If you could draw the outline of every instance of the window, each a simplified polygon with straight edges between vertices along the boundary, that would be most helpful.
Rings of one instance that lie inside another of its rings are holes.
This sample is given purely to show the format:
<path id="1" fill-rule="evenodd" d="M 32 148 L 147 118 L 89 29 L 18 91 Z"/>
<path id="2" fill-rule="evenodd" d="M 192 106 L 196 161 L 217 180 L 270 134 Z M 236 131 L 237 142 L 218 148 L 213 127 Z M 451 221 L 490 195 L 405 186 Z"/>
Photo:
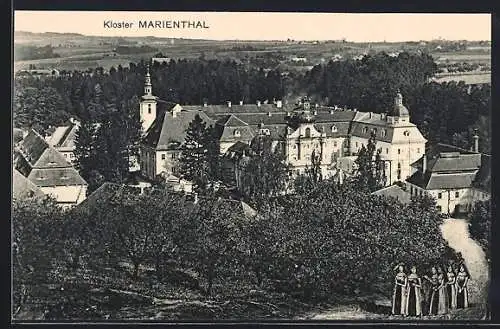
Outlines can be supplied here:
<path id="1" fill-rule="evenodd" d="M 417 148 L 417 153 L 420 154 L 420 148 Z"/>
<path id="2" fill-rule="evenodd" d="M 148 104 L 148 114 L 151 114 L 151 104 Z"/>
<path id="3" fill-rule="evenodd" d="M 236 137 L 240 137 L 241 135 L 239 130 L 235 130 L 234 132 L 234 136 Z"/>
<path id="4" fill-rule="evenodd" d="M 439 212 L 443 211 L 442 210 L 442 207 L 438 205 L 437 207 L 436 207 Z"/>
<path id="5" fill-rule="evenodd" d="M 398 149 L 398 154 L 401 154 L 401 149 Z"/>
<path id="6" fill-rule="evenodd" d="M 442 197 L 442 193 L 438 193 L 438 199 L 441 199 Z"/>
<path id="7" fill-rule="evenodd" d="M 164 160 L 166 159 L 166 155 L 165 154 L 161 154 L 161 159 Z"/>
<path id="8" fill-rule="evenodd" d="M 387 132 L 386 129 L 383 129 L 381 132 L 381 136 L 384 137 L 385 137 Z"/>
<path id="9" fill-rule="evenodd" d="M 403 132 L 404 136 L 408 136 L 407 137 L 411 134 L 410 133 L 407 129 L 405 132 L 404 130 L 404 134 Z"/>
<path id="10" fill-rule="evenodd" d="M 334 141 L 334 147 L 337 147 L 337 141 Z"/>
<path id="11" fill-rule="evenodd" d="M 172 153 L 171 156 L 172 159 L 176 159 L 177 157 L 177 153 Z"/>
<path id="12" fill-rule="evenodd" d="M 356 149 L 358 146 L 358 142 L 356 142 L 355 146 L 356 144 Z"/>
<path id="13" fill-rule="evenodd" d="M 455 198 L 459 198 L 459 191 L 456 191 L 455 194 Z"/>
<path id="14" fill-rule="evenodd" d="M 422 190 L 421 191 L 420 189 L 419 194 L 421 197 L 423 193 L 422 194 Z"/>
<path id="15" fill-rule="evenodd" d="M 364 134 L 368 133 L 368 127 L 364 127 L 363 129 L 363 133 L 366 133 Z"/>
<path id="16" fill-rule="evenodd" d="M 305 137 L 309 138 L 310 136 L 311 138 L 311 130 L 310 128 L 306 128 L 305 133 Z"/>
<path id="17" fill-rule="evenodd" d="M 410 194 L 413 195 L 413 188 L 414 187 L 410 186 Z"/>
<path id="18" fill-rule="evenodd" d="M 389 152 L 389 148 L 386 148 L 386 154 L 390 153 Z"/>
<path id="19" fill-rule="evenodd" d="M 295 150 L 297 147 L 297 145 L 295 143 L 293 147 Z"/>
<path id="20" fill-rule="evenodd" d="M 337 128 L 334 124 L 331 128 L 332 133 L 333 132 L 337 132 Z"/>

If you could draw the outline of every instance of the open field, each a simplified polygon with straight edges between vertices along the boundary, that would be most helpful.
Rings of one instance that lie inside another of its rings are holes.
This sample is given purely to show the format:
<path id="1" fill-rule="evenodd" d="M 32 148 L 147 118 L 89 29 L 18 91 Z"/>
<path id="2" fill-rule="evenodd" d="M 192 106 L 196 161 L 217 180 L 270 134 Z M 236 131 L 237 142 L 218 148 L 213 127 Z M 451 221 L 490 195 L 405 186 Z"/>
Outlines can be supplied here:
<path id="1" fill-rule="evenodd" d="M 114 48 L 119 45 L 139 47 L 146 45 L 154 48 L 173 59 L 193 59 L 202 56 L 207 59 L 228 59 L 248 62 L 249 58 L 260 59 L 272 59 L 275 64 L 264 65 L 259 63 L 264 68 L 276 68 L 276 63 L 285 64 L 287 70 L 302 71 L 306 68 L 321 63 L 327 62 L 335 56 L 339 56 L 343 59 L 352 58 L 359 55 L 384 51 L 388 53 L 406 51 L 428 51 L 435 59 L 438 65 L 444 65 L 464 62 L 491 65 L 491 54 L 487 47 L 479 47 L 453 52 L 439 52 L 429 45 L 421 45 L 417 43 L 359 43 L 336 41 L 310 41 L 306 42 L 294 41 L 249 41 L 178 39 L 147 37 L 98 37 L 73 34 L 42 33 L 38 34 L 15 32 L 15 45 L 32 46 L 38 46 L 52 45 L 54 53 L 61 57 L 53 58 L 19 61 L 15 62 L 15 70 L 24 69 L 32 64 L 40 68 L 67 70 L 83 70 L 100 66 L 107 70 L 112 66 L 128 66 L 130 62 L 134 62 L 150 57 L 155 53 L 144 53 L 123 55 L 114 53 Z M 289 62 L 292 57 L 306 57 L 306 62 L 299 64 Z"/>

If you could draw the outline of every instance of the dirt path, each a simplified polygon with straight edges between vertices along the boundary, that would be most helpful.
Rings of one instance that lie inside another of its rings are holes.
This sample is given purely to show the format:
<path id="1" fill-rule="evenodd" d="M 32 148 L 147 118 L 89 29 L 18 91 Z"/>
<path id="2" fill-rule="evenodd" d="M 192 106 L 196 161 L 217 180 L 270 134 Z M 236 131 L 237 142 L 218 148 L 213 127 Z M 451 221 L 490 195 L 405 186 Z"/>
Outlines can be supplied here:
<path id="1" fill-rule="evenodd" d="M 469 237 L 468 224 L 464 219 L 455 219 L 451 218 L 445 220 L 441 228 L 443 236 L 448 242 L 451 248 L 461 253 L 471 276 L 469 287 L 469 296 L 471 303 L 482 303 L 486 302 L 489 279 L 489 269 L 485 254 L 480 245 Z"/>
<path id="2" fill-rule="evenodd" d="M 461 253 L 470 272 L 471 276 L 471 280 L 469 284 L 469 294 L 470 302 L 476 304 L 486 303 L 489 275 L 488 264 L 483 250 L 474 240 L 469 237 L 468 224 L 464 219 L 455 219 L 451 218 L 445 220 L 441 228 L 442 234 L 444 238 L 454 250 Z M 356 306 L 346 305 L 339 305 L 325 310 L 313 312 L 304 318 L 306 319 L 319 320 L 342 320 L 379 319 L 392 320 L 390 316 L 368 312 Z"/>

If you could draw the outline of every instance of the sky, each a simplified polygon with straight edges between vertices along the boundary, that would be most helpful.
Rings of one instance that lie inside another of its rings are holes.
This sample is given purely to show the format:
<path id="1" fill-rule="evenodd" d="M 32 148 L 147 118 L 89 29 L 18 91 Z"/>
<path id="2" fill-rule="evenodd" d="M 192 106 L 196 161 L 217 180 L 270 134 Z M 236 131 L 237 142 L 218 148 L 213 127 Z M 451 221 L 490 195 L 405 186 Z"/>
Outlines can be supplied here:
<path id="1" fill-rule="evenodd" d="M 14 31 L 40 32 L 79 33 L 84 35 L 105 36 L 148 36 L 197 39 L 230 40 L 285 40 L 289 38 L 295 40 L 339 40 L 344 38 L 349 41 L 362 42 L 370 42 L 385 41 L 389 42 L 431 40 L 440 38 L 448 40 L 491 40 L 491 14 L 402 14 L 398 13 L 382 14 L 372 14 L 358 13 L 354 14 L 334 13 L 279 13 L 249 12 L 148 12 L 104 11 L 14 11 Z M 178 29 L 158 28 L 150 29 L 138 28 L 139 22 L 144 20 L 183 21 L 181 20 L 202 21 L 208 28 L 200 29 L 190 28 Z M 104 27 L 104 22 L 109 20 L 116 22 L 128 22 L 133 23 L 132 27 L 125 29 Z"/>

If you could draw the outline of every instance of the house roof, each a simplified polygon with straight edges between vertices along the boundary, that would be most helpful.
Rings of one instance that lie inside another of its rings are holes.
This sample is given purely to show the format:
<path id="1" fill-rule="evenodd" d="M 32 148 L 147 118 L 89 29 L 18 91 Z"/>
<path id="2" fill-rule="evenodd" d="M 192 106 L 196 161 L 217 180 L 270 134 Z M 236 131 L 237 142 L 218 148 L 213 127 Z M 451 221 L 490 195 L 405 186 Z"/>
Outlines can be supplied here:
<path id="1" fill-rule="evenodd" d="M 476 172 L 461 173 L 443 174 L 434 174 L 430 172 L 423 174 L 419 171 L 408 178 L 407 181 L 410 183 L 425 189 L 427 190 L 442 189 L 452 189 L 467 188 L 471 187 L 476 175 Z"/>
<path id="2" fill-rule="evenodd" d="M 20 199 L 32 196 L 40 196 L 45 194 L 37 186 L 24 176 L 17 170 L 13 169 L 13 174 L 12 181 L 13 185 L 12 190 L 14 199 Z"/>
<path id="3" fill-rule="evenodd" d="M 107 204 L 111 202 L 113 198 L 117 196 L 120 189 L 124 189 L 126 193 L 129 193 L 135 195 L 139 195 L 140 191 L 140 188 L 136 187 L 122 185 L 114 183 L 106 182 L 94 191 L 84 200 L 73 209 L 76 211 L 92 211 L 99 208 L 100 204 Z"/>
<path id="4" fill-rule="evenodd" d="M 432 172 L 442 172 L 465 171 L 474 171 L 478 169 L 481 165 L 481 154 L 461 154 L 457 152 L 443 152 L 438 154 L 435 158 L 426 160 L 428 161 L 427 169 Z"/>
<path id="5" fill-rule="evenodd" d="M 387 197 L 394 198 L 401 202 L 405 204 L 407 204 L 411 202 L 411 194 L 407 191 L 403 190 L 400 186 L 396 185 L 393 185 L 386 187 L 376 191 L 372 193 L 374 195 Z"/>
<path id="6" fill-rule="evenodd" d="M 194 119 L 196 115 L 199 115 L 201 119 L 207 123 L 207 125 L 211 125 L 215 122 L 204 113 L 200 111 L 191 111 L 181 110 L 174 115 L 170 112 L 166 111 L 161 115 L 157 117 L 148 130 L 145 137 L 142 139 L 144 144 L 158 150 L 165 150 L 177 147 L 184 142 L 186 135 L 186 131 L 190 123 Z"/>
<path id="7" fill-rule="evenodd" d="M 70 125 L 56 127 L 56 129 L 48 141 L 49 145 L 53 146 L 57 148 L 64 148 L 73 149 L 75 146 L 76 134 L 79 126 L 73 123 L 68 124 Z"/>
<path id="8" fill-rule="evenodd" d="M 60 186 L 87 185 L 86 181 L 81 177 L 77 170 L 72 167 L 66 167 L 64 168 L 34 168 L 29 174 L 28 178 L 39 187 Z"/>
<path id="9" fill-rule="evenodd" d="M 66 161 L 63 155 L 51 146 L 35 131 L 31 130 L 21 144 L 17 153 L 15 167 L 19 172 L 33 182 L 36 186 L 55 186 L 78 185 L 85 185 L 87 184 L 77 171 L 70 163 Z"/>

